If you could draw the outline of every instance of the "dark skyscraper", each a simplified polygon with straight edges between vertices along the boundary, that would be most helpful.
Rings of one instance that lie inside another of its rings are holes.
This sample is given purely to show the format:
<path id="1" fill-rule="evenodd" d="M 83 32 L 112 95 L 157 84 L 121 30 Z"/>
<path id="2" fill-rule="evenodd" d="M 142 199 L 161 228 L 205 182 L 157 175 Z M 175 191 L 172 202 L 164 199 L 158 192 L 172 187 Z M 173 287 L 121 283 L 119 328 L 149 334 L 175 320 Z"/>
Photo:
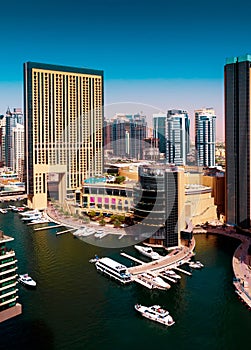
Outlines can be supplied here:
<path id="1" fill-rule="evenodd" d="M 251 136 L 250 129 L 251 125 L 250 114 L 250 86 L 251 82 L 250 78 L 251 66 L 251 55 L 244 55 L 246 56 L 228 58 L 225 67 L 225 130 L 226 152 L 226 215 L 228 223 L 235 224 L 243 228 L 250 228 L 250 179 L 251 167 L 250 158 Z"/>

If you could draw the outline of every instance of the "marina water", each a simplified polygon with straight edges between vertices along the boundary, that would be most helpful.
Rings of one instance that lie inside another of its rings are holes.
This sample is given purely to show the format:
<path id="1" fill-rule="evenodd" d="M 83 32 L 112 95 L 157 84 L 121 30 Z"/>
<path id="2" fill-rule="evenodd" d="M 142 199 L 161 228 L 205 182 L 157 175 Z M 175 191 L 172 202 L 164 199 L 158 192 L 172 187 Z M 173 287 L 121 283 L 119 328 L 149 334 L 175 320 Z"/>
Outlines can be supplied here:
<path id="1" fill-rule="evenodd" d="M 0 324 L 0 349 L 10 350 L 23 349 L 72 349 L 101 350 L 156 349 L 201 349 L 205 350 L 220 349 L 234 349 L 250 345 L 251 323 L 251 313 L 238 299 L 232 284 L 232 257 L 238 241 L 212 235 L 196 235 L 196 259 L 201 261 L 205 266 L 202 270 L 193 270 L 192 276 L 182 275 L 182 280 L 167 291 L 155 290 L 151 291 L 135 283 L 125 286 L 121 286 L 98 273 L 93 265 L 88 262 L 95 254 L 111 257 L 131 267 L 132 262 L 120 256 L 120 249 L 103 248 L 90 245 L 74 237 L 69 233 L 56 237 L 56 229 L 44 231 L 34 231 L 33 227 L 22 223 L 17 213 L 10 212 L 0 217 L 0 229 L 16 239 L 8 245 L 15 250 L 18 261 L 18 273 L 29 273 L 37 282 L 37 289 L 29 290 L 19 285 L 19 301 L 23 307 L 22 315 Z M 159 304 L 169 310 L 176 322 L 174 326 L 168 328 L 143 318 L 133 310 L 136 303 L 146 305 Z M 128 253 L 143 259 L 132 246 L 124 249 Z"/>

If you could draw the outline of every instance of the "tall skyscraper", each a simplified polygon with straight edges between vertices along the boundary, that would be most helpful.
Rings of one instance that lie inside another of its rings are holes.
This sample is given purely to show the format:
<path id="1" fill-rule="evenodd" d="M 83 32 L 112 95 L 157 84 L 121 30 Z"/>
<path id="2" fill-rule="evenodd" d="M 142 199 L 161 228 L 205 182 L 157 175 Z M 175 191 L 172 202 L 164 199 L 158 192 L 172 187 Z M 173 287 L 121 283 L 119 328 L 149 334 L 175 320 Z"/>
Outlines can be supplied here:
<path id="1" fill-rule="evenodd" d="M 153 138 L 157 140 L 158 138 L 158 142 L 159 152 L 163 154 L 166 154 L 166 114 L 160 113 L 156 114 L 153 114 Z"/>
<path id="2" fill-rule="evenodd" d="M 25 137 L 25 172 L 29 207 L 41 209 L 47 207 L 47 176 L 50 172 L 59 174 L 59 202 L 63 202 L 67 195 L 73 195 L 77 189 L 80 189 L 85 178 L 102 174 L 103 170 L 103 71 L 46 64 L 27 62 L 24 66 L 24 93 Z"/>
<path id="3" fill-rule="evenodd" d="M 187 111 L 179 110 L 173 110 L 168 111 L 167 115 L 166 124 L 166 158 L 168 163 L 173 163 L 176 165 L 186 165 L 187 161 L 187 154 L 189 153 L 190 145 L 190 122 L 189 117 Z"/>
<path id="4" fill-rule="evenodd" d="M 195 138 L 196 158 L 198 166 L 215 166 L 215 157 L 216 135 L 216 117 L 214 109 L 210 108 L 203 108 L 195 111 Z"/>
<path id="5" fill-rule="evenodd" d="M 245 228 L 250 228 L 250 211 L 251 193 L 250 189 L 251 185 L 251 164 L 250 160 L 251 152 L 251 133 L 250 129 L 251 125 L 250 105 L 251 95 L 251 55 L 246 55 L 238 57 L 228 58 L 225 67 L 225 131 L 226 153 L 226 203 L 225 207 L 227 222 Z"/>

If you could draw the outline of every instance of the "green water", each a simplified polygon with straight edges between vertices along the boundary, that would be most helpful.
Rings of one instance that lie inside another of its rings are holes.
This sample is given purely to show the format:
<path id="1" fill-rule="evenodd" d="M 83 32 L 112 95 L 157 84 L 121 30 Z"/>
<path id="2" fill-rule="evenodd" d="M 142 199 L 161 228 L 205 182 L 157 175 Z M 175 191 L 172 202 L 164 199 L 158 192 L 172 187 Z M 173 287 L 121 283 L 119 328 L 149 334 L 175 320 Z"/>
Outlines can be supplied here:
<path id="1" fill-rule="evenodd" d="M 0 216 L 0 229 L 16 239 L 8 245 L 15 249 L 18 261 L 19 273 L 28 272 L 38 283 L 36 290 L 28 290 L 19 285 L 19 301 L 23 306 L 23 314 L 17 317 L 0 324 L 0 349 L 68 349 L 72 350 L 83 349 L 91 350 L 126 349 L 175 349 L 179 350 L 201 349 L 205 350 L 220 349 L 236 349 L 243 346 L 248 347 L 251 343 L 251 312 L 239 301 L 232 285 L 233 276 L 231 263 L 234 250 L 239 242 L 223 237 L 196 235 L 196 258 L 205 264 L 205 268 L 193 272 L 192 276 L 183 275 L 180 283 L 173 285 L 169 291 L 151 291 L 137 284 L 121 286 L 97 273 L 94 265 L 88 262 L 95 254 L 112 257 L 130 266 L 131 262 L 119 255 L 120 249 L 107 249 L 87 244 L 75 238 L 69 233 L 59 236 L 55 236 L 55 230 L 34 232 L 33 228 L 22 223 L 18 214 L 11 212 Z M 140 303 L 144 305 L 159 304 L 168 309 L 176 322 L 174 326 L 167 328 L 143 318 L 134 311 L 134 303 Z M 132 246 L 123 250 L 140 258 Z"/>

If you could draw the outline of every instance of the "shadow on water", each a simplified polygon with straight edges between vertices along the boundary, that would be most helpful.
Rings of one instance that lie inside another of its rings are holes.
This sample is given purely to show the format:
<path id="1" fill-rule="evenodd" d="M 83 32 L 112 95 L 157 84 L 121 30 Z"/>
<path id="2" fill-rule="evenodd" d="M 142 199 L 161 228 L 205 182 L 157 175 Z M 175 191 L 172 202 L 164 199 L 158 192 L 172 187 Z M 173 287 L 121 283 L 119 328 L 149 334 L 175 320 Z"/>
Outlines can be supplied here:
<path id="1" fill-rule="evenodd" d="M 36 319 L 31 321 L 19 321 L 19 325 L 18 329 L 15 327 L 14 335 L 11 331 L 12 327 L 6 327 L 5 330 L 0 330 L 0 336 L 1 342 L 0 349 L 9 350 L 17 350 L 26 349 L 30 350 L 37 349 L 44 349 L 51 350 L 55 349 L 54 344 L 54 337 L 52 331 L 42 319 Z M 3 322 L 5 325 L 13 323 L 13 320 Z M 6 328 L 9 330 L 6 333 Z"/>

